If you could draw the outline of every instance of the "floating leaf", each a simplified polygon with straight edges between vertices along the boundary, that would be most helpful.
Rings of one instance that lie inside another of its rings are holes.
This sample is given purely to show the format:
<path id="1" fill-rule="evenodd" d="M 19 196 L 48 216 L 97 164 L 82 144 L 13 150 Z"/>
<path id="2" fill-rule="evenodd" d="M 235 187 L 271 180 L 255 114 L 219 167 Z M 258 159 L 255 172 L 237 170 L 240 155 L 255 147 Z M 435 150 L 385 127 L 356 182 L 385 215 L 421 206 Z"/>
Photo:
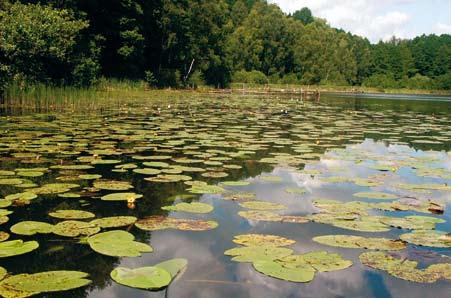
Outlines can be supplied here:
<path id="1" fill-rule="evenodd" d="M 85 174 L 77 176 L 81 179 L 88 180 L 94 180 L 99 179 L 103 176 L 102 175 L 96 174 Z"/>
<path id="2" fill-rule="evenodd" d="M 57 211 L 49 213 L 49 216 L 62 219 L 87 219 L 95 217 L 95 214 L 94 214 L 90 212 L 79 210 L 57 210 Z"/>
<path id="3" fill-rule="evenodd" d="M 159 267 L 153 266 L 155 267 L 144 267 L 133 269 L 123 267 L 119 267 L 113 270 L 110 275 L 112 279 L 118 283 L 129 287 L 152 290 L 159 289 L 167 286 L 171 281 L 171 274 L 167 271 Z"/>
<path id="4" fill-rule="evenodd" d="M 451 233 L 441 231 L 427 230 L 416 230 L 409 233 L 400 235 L 400 239 L 402 240 L 416 245 L 434 247 L 440 247 L 444 248 L 451 247 Z"/>
<path id="5" fill-rule="evenodd" d="M 7 241 L 5 240 L 9 239 L 9 235 L 10 236 L 8 233 L 1 231 L 0 232 L 0 242 Z"/>
<path id="6" fill-rule="evenodd" d="M 35 193 L 29 192 L 21 192 L 23 193 L 18 193 L 9 195 L 5 197 L 5 200 L 13 201 L 17 200 L 21 200 L 27 201 L 32 200 L 38 197 Z"/>
<path id="7" fill-rule="evenodd" d="M 94 187 L 98 189 L 109 190 L 121 191 L 126 190 L 133 188 L 133 187 L 129 182 L 123 181 L 95 181 L 93 184 Z"/>
<path id="8" fill-rule="evenodd" d="M 226 191 L 221 187 L 213 185 L 194 185 L 188 190 L 190 193 L 199 194 L 220 194 Z"/>
<path id="9" fill-rule="evenodd" d="M 4 268 L 0 266 L 0 282 L 7 274 L 7 270 Z M 0 293 L 1 295 L 1 291 Z"/>
<path id="10" fill-rule="evenodd" d="M 101 230 L 99 227 L 91 223 L 81 222 L 83 221 L 77 221 L 70 220 L 64 221 L 59 223 L 54 226 L 53 233 L 57 235 L 68 237 L 89 236 L 97 233 Z"/>
<path id="11" fill-rule="evenodd" d="M 14 178 L 0 178 L 0 185 L 17 185 L 22 183 L 24 182 L 20 179 Z"/>
<path id="12" fill-rule="evenodd" d="M 254 262 L 260 260 L 275 260 L 292 254 L 293 250 L 288 248 L 272 246 L 246 246 L 242 247 L 238 247 L 230 249 L 225 251 L 224 254 L 229 256 L 233 256 L 232 260 L 239 262 Z"/>
<path id="13" fill-rule="evenodd" d="M 360 261 L 365 265 L 373 268 L 385 271 L 395 277 L 409 281 L 421 283 L 433 283 L 440 279 L 451 279 L 449 272 L 451 271 L 451 263 L 445 264 L 439 264 L 431 265 L 427 268 L 422 270 L 417 268 L 417 262 L 404 259 L 405 258 L 400 259 L 396 258 L 382 252 L 366 252 L 359 256 Z"/>
<path id="14" fill-rule="evenodd" d="M 85 278 L 89 275 L 83 272 L 75 271 L 47 271 L 49 272 L 44 272 L 32 274 L 21 274 L 8 277 L 1 282 L 0 285 L 1 286 L 14 291 L 25 292 L 36 294 L 38 293 L 63 291 L 82 287 L 88 285 L 91 281 Z"/>
<path id="15" fill-rule="evenodd" d="M 119 227 L 128 226 L 136 222 L 138 218 L 131 216 L 115 216 L 113 217 L 108 217 L 92 220 L 90 223 L 94 225 L 98 226 L 102 228 L 114 228 Z"/>
<path id="16" fill-rule="evenodd" d="M 34 235 L 37 233 L 46 234 L 51 233 L 53 232 L 53 228 L 54 226 L 48 223 L 35 221 L 22 221 L 12 226 L 10 230 L 14 233 L 16 234 L 29 236 Z"/>
<path id="17" fill-rule="evenodd" d="M 294 268 L 287 268 L 283 266 L 279 263 L 274 261 L 268 260 L 260 260 L 253 262 L 253 266 L 257 271 L 266 275 L 272 277 L 283 280 L 294 282 L 300 282 L 304 283 L 313 280 L 315 274 L 315 270 L 312 266 L 307 265 L 303 267 Z"/>
<path id="18" fill-rule="evenodd" d="M 359 193 L 352 194 L 357 197 L 375 199 L 396 199 L 397 197 L 396 195 L 387 193 L 379 192 L 359 192 Z"/>
<path id="19" fill-rule="evenodd" d="M 135 237 L 130 233 L 120 230 L 115 230 L 97 234 L 89 237 L 87 241 L 91 248 L 98 253 L 110 256 L 121 257 L 136 257 L 141 256 L 141 252 L 151 252 L 153 251 L 152 247 L 146 244 L 134 241 Z"/>
<path id="20" fill-rule="evenodd" d="M 233 242 L 246 246 L 278 246 L 276 247 L 285 246 L 293 245 L 296 241 L 279 236 L 274 235 L 254 234 L 245 234 L 243 235 L 238 235 L 234 237 Z"/>
<path id="21" fill-rule="evenodd" d="M 156 230 L 171 229 L 169 228 L 190 231 L 202 231 L 214 229 L 218 226 L 217 222 L 213 221 L 194 220 L 188 219 L 184 219 L 172 218 L 161 216 L 153 216 L 139 220 L 135 224 L 135 226 L 143 230 L 154 231 Z"/>
<path id="22" fill-rule="evenodd" d="M 38 248 L 39 246 L 38 242 L 34 241 L 27 241 L 25 242 L 21 240 L 12 240 L 10 241 L 0 242 L 0 258 L 20 255 L 23 254 L 30 252 Z"/>
<path id="23" fill-rule="evenodd" d="M 431 230 L 435 229 L 435 225 L 438 223 L 443 223 L 446 221 L 438 218 L 423 216 L 408 216 L 404 217 L 382 217 L 380 221 L 384 224 L 394 227 L 399 228 L 405 229 L 420 230 Z"/>
<path id="24" fill-rule="evenodd" d="M 208 204 L 196 202 L 193 202 L 189 203 L 179 203 L 173 206 L 167 206 L 161 207 L 161 209 L 169 211 L 183 212 L 196 213 L 208 213 L 212 211 L 213 211 L 213 206 L 212 206 Z"/>
<path id="25" fill-rule="evenodd" d="M 249 201 L 247 202 L 243 202 L 239 204 L 241 206 L 245 208 L 257 210 L 282 210 L 287 208 L 283 205 L 269 202 L 261 201 Z"/>
<path id="26" fill-rule="evenodd" d="M 252 210 L 254 211 L 242 211 L 238 212 L 238 215 L 249 220 L 266 221 L 282 221 L 283 219 L 284 218 L 280 215 L 269 211 L 258 211 Z"/>
<path id="27" fill-rule="evenodd" d="M 143 197 L 143 195 L 134 193 L 113 193 L 101 197 L 101 200 L 108 201 L 134 201 Z"/>
<path id="28" fill-rule="evenodd" d="M 145 168 L 143 169 L 133 169 L 133 172 L 144 175 L 157 175 L 161 173 L 161 170 L 159 170 L 151 168 Z"/>
<path id="29" fill-rule="evenodd" d="M 306 189 L 302 187 L 288 187 L 290 188 L 286 188 L 285 190 L 287 193 L 296 194 L 304 194 L 306 191 Z"/>
<path id="30" fill-rule="evenodd" d="M 328 235 L 324 236 L 313 237 L 313 241 L 326 245 L 338 247 L 353 248 L 369 249 L 380 250 L 400 250 L 405 248 L 406 246 L 404 242 L 399 240 L 395 240 L 383 238 L 372 238 L 364 237 L 349 235 Z"/>
<path id="31" fill-rule="evenodd" d="M 250 184 L 250 182 L 246 181 L 225 181 L 221 182 L 222 185 L 229 186 L 246 186 Z"/>

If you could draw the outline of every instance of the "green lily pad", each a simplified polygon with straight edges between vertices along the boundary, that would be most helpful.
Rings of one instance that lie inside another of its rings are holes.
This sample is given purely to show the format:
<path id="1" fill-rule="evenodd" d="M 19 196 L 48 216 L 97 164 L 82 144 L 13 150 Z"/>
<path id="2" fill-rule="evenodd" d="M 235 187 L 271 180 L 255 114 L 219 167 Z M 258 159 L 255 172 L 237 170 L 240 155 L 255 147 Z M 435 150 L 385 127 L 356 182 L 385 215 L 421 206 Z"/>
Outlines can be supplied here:
<path id="1" fill-rule="evenodd" d="M 213 221 L 196 220 L 186 219 L 171 218 L 162 216 L 153 216 L 139 220 L 135 224 L 135 226 L 143 230 L 151 231 L 167 229 L 176 229 L 188 231 L 202 231 L 214 229 L 218 226 L 217 222 Z"/>
<path id="2" fill-rule="evenodd" d="M 398 228 L 416 230 L 431 230 L 435 229 L 435 225 L 438 223 L 444 223 L 445 220 L 437 218 L 425 216 L 407 216 L 405 217 L 382 217 L 380 221 L 384 224 L 390 226 Z"/>
<path id="3" fill-rule="evenodd" d="M 143 289 L 152 290 L 158 289 L 166 287 L 170 283 L 172 278 L 170 273 L 164 269 L 154 266 L 144 267 L 133 269 L 123 267 L 119 267 L 113 270 L 110 275 L 113 280 L 120 284 L 130 287 Z"/>
<path id="4" fill-rule="evenodd" d="M 60 236 L 70 237 L 85 236 L 90 236 L 99 232 L 100 228 L 92 223 L 88 223 L 80 221 L 69 220 L 65 221 L 59 223 L 54 226 L 53 233 Z"/>
<path id="5" fill-rule="evenodd" d="M 21 172 L 17 172 L 17 175 L 23 177 L 40 177 L 44 175 L 44 172 L 34 171 L 25 171 Z"/>
<path id="6" fill-rule="evenodd" d="M 246 186 L 250 184 L 250 182 L 246 181 L 225 181 L 221 182 L 222 185 L 229 186 Z"/>
<path id="7" fill-rule="evenodd" d="M 101 197 L 101 200 L 108 201 L 134 201 L 143 197 L 143 195 L 134 193 L 113 193 Z"/>
<path id="8" fill-rule="evenodd" d="M 152 252 L 153 248 L 146 244 L 134 241 L 135 237 L 130 233 L 120 230 L 115 230 L 97 234 L 89 237 L 87 241 L 91 248 L 98 253 L 110 256 L 121 257 L 136 257 L 141 256 L 141 252 Z"/>
<path id="9" fill-rule="evenodd" d="M 409 233 L 400 235 L 400 239 L 409 243 L 422 246 L 437 247 L 447 248 L 451 247 L 451 234 L 443 231 L 427 230 L 416 230 Z"/>
<path id="10" fill-rule="evenodd" d="M 7 270 L 4 268 L 0 266 L 0 282 L 7 274 Z"/>
<path id="11" fill-rule="evenodd" d="M 0 232 L 0 242 L 2 242 L 8 240 L 10 236 L 8 233 L 1 231 Z"/>
<path id="12" fill-rule="evenodd" d="M 50 184 L 46 184 L 40 187 L 36 188 L 28 189 L 28 192 L 31 192 L 37 194 L 58 194 L 67 192 L 74 188 L 76 188 L 80 186 L 78 184 L 64 183 L 52 183 Z"/>
<path id="13" fill-rule="evenodd" d="M 81 287 L 88 285 L 91 281 L 85 278 L 89 275 L 83 272 L 75 271 L 47 271 L 49 272 L 44 272 L 32 274 L 21 274 L 8 277 L 1 282 L 1 286 L 14 291 L 19 291 L 37 294 L 37 293 L 52 292 L 64 291 Z"/>
<path id="14" fill-rule="evenodd" d="M 173 206 L 167 206 L 161 207 L 161 209 L 169 211 L 183 212 L 196 213 L 208 213 L 212 211 L 213 211 L 213 206 L 212 206 L 208 204 L 197 202 L 193 202 L 189 203 L 179 203 Z"/>
<path id="15" fill-rule="evenodd" d="M 375 269 L 382 270 L 395 277 L 409 281 L 421 283 L 433 283 L 440 279 L 451 279 L 451 274 L 448 273 L 451 271 L 451 263 L 429 265 L 426 269 L 418 269 L 416 261 L 407 260 L 403 258 L 399 259 L 382 252 L 366 252 L 359 256 L 360 261 L 365 265 Z"/>
<path id="16" fill-rule="evenodd" d="M 22 179 L 12 178 L 0 178 L 0 185 L 17 185 L 23 183 L 23 181 Z"/>
<path id="17" fill-rule="evenodd" d="M 393 199 L 397 199 L 397 196 L 393 194 L 386 193 L 380 192 L 361 192 L 353 194 L 353 196 L 364 198 L 377 199 L 389 199 L 387 200 Z"/>
<path id="18" fill-rule="evenodd" d="M 152 162 L 144 162 L 143 165 L 147 167 L 156 168 L 166 168 L 170 166 L 168 163 L 164 162 L 159 162 L 156 161 Z"/>
<path id="19" fill-rule="evenodd" d="M 96 174 L 84 174 L 77 176 L 81 179 L 88 180 L 94 180 L 99 179 L 103 176 L 102 175 Z"/>
<path id="20" fill-rule="evenodd" d="M 288 187 L 290 188 L 286 188 L 285 190 L 287 193 L 296 194 L 304 194 L 306 191 L 306 189 L 302 187 Z"/>
<path id="21" fill-rule="evenodd" d="M 14 176 L 15 174 L 15 172 L 13 171 L 4 170 L 0 170 L 0 176 Z"/>
<path id="22" fill-rule="evenodd" d="M 128 226 L 135 223 L 137 220 L 137 218 L 132 216 L 116 216 L 112 217 L 108 217 L 92 220 L 90 223 L 94 225 L 98 226 L 102 228 L 114 228 L 119 227 Z"/>
<path id="23" fill-rule="evenodd" d="M 245 234 L 243 235 L 238 235 L 234 237 L 233 242 L 239 244 L 246 246 L 274 246 L 278 247 L 283 246 L 288 246 L 294 244 L 296 241 L 279 236 L 274 235 L 254 234 Z"/>
<path id="24" fill-rule="evenodd" d="M 37 233 L 44 234 L 52 233 L 53 232 L 53 228 L 54 226 L 48 223 L 35 221 L 23 221 L 14 225 L 10 228 L 11 232 L 21 235 L 25 235 L 29 236 L 37 234 Z"/>
<path id="25" fill-rule="evenodd" d="M 284 218 L 280 215 L 269 211 L 259 211 L 253 210 L 251 211 L 240 211 L 239 210 L 238 215 L 249 220 L 264 221 L 273 221 L 275 222 L 284 220 L 282 219 Z"/>
<path id="26" fill-rule="evenodd" d="M 337 247 L 354 248 L 368 249 L 381 250 L 401 250 L 405 248 L 406 244 L 402 241 L 383 238 L 372 238 L 364 237 L 349 235 L 328 235 L 324 236 L 313 237 L 313 241 L 326 245 Z"/>
<path id="27" fill-rule="evenodd" d="M 292 254 L 293 250 L 288 248 L 272 246 L 245 246 L 243 247 L 238 247 L 230 249 L 225 251 L 224 254 L 229 256 L 233 256 L 232 260 L 238 262 L 254 262 L 260 260 L 276 260 L 281 258 Z"/>
<path id="28" fill-rule="evenodd" d="M 87 219 L 95 217 L 95 214 L 94 214 L 90 212 L 79 210 L 57 210 L 57 211 L 49 213 L 49 216 L 61 219 Z"/>
<path id="29" fill-rule="evenodd" d="M 32 200 L 38 197 L 35 193 L 29 192 L 21 192 L 23 193 L 18 193 L 9 195 L 5 197 L 5 200 L 13 201 L 18 200 L 23 200 L 27 201 Z"/>
<path id="30" fill-rule="evenodd" d="M 220 194 L 225 192 L 225 189 L 221 187 L 214 185 L 194 185 L 188 190 L 190 193 L 199 194 Z"/>
<path id="31" fill-rule="evenodd" d="M 312 281 L 314 277 L 315 273 L 315 269 L 311 266 L 307 265 L 301 268 L 287 268 L 278 262 L 270 260 L 260 260 L 253 262 L 253 267 L 259 272 L 264 274 L 268 276 L 287 281 L 303 283 Z"/>
<path id="32" fill-rule="evenodd" d="M 1 199 L 0 202 L 0 208 L 4 208 L 8 207 L 12 205 L 12 201 L 11 200 Z"/>
<path id="33" fill-rule="evenodd" d="M 172 280 L 186 268 L 188 264 L 187 260 L 183 258 L 177 258 L 169 260 L 157 264 L 157 265 L 154 266 L 165 270 L 170 273 Z"/>
<path id="34" fill-rule="evenodd" d="M 133 172 L 144 175 L 157 175 L 161 173 L 161 170 L 150 168 L 146 168 L 142 169 L 133 169 Z"/>
<path id="35" fill-rule="evenodd" d="M 133 188 L 133 187 L 129 182 L 123 181 L 95 181 L 93 184 L 94 187 L 98 189 L 107 190 L 121 191 L 126 190 Z"/>
<path id="36" fill-rule="evenodd" d="M 39 246 L 38 242 L 34 241 L 27 241 L 25 242 L 21 240 L 10 240 L 12 241 L 8 241 L 0 242 L 0 258 L 7 257 L 15 256 L 23 254 L 28 253 L 38 248 Z"/>
<path id="37" fill-rule="evenodd" d="M 249 201 L 245 202 L 239 203 L 239 205 L 245 208 L 257 210 L 282 210 L 287 208 L 283 205 L 269 202 L 261 201 Z"/>

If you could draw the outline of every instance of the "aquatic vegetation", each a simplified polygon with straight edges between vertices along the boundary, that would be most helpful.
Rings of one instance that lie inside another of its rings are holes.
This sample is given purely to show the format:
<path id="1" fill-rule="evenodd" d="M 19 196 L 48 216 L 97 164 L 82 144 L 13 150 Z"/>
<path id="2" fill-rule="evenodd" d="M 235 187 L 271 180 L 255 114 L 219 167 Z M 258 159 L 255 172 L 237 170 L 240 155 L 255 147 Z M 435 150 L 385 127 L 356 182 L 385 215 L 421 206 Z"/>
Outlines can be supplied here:
<path id="1" fill-rule="evenodd" d="M 137 221 L 137 218 L 133 216 L 114 216 L 112 217 L 106 217 L 93 220 L 90 223 L 101 228 L 114 228 L 132 225 L 133 224 Z"/>
<path id="2" fill-rule="evenodd" d="M 49 216 L 56 218 L 63 219 L 87 219 L 96 217 L 93 213 L 81 210 L 57 210 L 49 213 Z"/>
<path id="3" fill-rule="evenodd" d="M 379 199 L 396 199 L 397 197 L 396 195 L 387 193 L 379 192 L 361 192 L 353 194 L 354 196 L 362 198 Z"/>
<path id="4" fill-rule="evenodd" d="M 410 233 L 402 234 L 400 237 L 400 239 L 409 243 L 422 246 L 437 247 L 442 247 L 444 248 L 451 247 L 451 234 L 443 231 L 419 230 L 415 230 Z"/>
<path id="5" fill-rule="evenodd" d="M 279 236 L 274 235 L 252 234 L 246 234 L 234 236 L 233 242 L 245 246 L 274 246 L 278 247 L 283 246 L 288 246 L 294 244 L 296 241 Z"/>
<path id="6" fill-rule="evenodd" d="M 37 234 L 37 233 L 42 234 L 48 234 L 53 232 L 53 225 L 48 223 L 35 221 L 23 221 L 14 225 L 10 228 L 11 232 L 12 232 L 19 235 L 25 235 L 29 236 Z"/>
<path id="7" fill-rule="evenodd" d="M 424 269 L 417 269 L 417 262 L 409 260 L 397 258 L 382 252 L 366 252 L 359 256 L 360 261 L 365 265 L 375 269 L 382 270 L 395 277 L 409 281 L 421 283 L 433 283 L 440 279 L 451 279 L 450 271 L 451 273 L 451 263 L 434 264 Z"/>
<path id="8" fill-rule="evenodd" d="M 101 233 L 88 237 L 87 242 L 93 250 L 101 254 L 118 257 L 136 257 L 141 256 L 141 253 L 146 252 L 152 252 L 153 248 L 149 245 L 142 243 L 134 241 L 135 237 L 131 234 L 125 231 L 119 230 L 110 231 Z"/>
<path id="9" fill-rule="evenodd" d="M 66 221 L 62 221 L 55 225 L 52 232 L 57 235 L 61 236 L 70 237 L 85 236 L 89 236 L 98 233 L 101 228 L 94 224 L 81 221 L 68 220 Z"/>
<path id="10" fill-rule="evenodd" d="M 161 209 L 169 211 L 184 212 L 193 213 L 209 213 L 213 210 L 213 206 L 212 206 L 208 204 L 196 202 L 193 202 L 189 203 L 179 203 L 173 206 L 165 206 L 161 208 Z"/>
<path id="11" fill-rule="evenodd" d="M 101 197 L 101 200 L 108 201 L 134 201 L 143 197 L 143 195 L 134 193 L 113 193 Z"/>
<path id="12" fill-rule="evenodd" d="M 39 243 L 35 241 L 31 241 L 15 240 L 9 240 L 11 241 L 6 241 L 0 242 L 0 258 L 15 256 L 20 255 L 31 252 L 39 247 Z"/>
<path id="13" fill-rule="evenodd" d="M 135 224 L 136 227 L 143 230 L 151 231 L 167 229 L 177 229 L 187 231 L 202 231 L 214 229 L 218 226 L 217 222 L 213 221 L 196 220 L 186 219 L 171 218 L 162 216 L 153 216 L 138 220 Z"/>
<path id="14" fill-rule="evenodd" d="M 349 235 L 327 235 L 323 236 L 318 236 L 313 238 L 312 240 L 319 243 L 330 246 L 342 247 L 347 248 L 355 248 L 377 250 L 401 250 L 406 248 L 406 244 L 402 241 L 383 238 L 373 238 L 357 236 Z"/>
<path id="15" fill-rule="evenodd" d="M 271 202 L 259 201 L 254 200 L 252 201 L 251 201 L 239 203 L 240 206 L 248 209 L 259 210 L 281 210 L 286 209 L 286 207 L 280 204 L 272 203 Z"/>

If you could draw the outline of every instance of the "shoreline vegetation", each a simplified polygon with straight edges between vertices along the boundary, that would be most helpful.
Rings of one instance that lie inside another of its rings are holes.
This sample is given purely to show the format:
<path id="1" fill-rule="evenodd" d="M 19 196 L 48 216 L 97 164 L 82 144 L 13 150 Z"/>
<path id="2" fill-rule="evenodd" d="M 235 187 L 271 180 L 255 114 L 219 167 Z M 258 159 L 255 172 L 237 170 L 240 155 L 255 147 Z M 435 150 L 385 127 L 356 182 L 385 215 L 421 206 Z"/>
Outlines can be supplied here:
<path id="1" fill-rule="evenodd" d="M 372 44 L 368 39 L 329 25 L 326 20 L 313 16 L 309 8 L 303 8 L 291 14 L 284 13 L 278 6 L 263 0 L 216 0 L 152 1 L 134 0 L 110 3 L 92 0 L 87 5 L 82 1 L 6 0 L 0 2 L 0 96 L 5 101 L 35 99 L 40 105 L 53 100 L 44 97 L 65 98 L 69 104 L 79 96 L 97 100 L 98 91 L 121 88 L 125 91 L 132 89 L 159 89 L 234 90 L 242 88 L 264 93 L 265 88 L 285 90 L 310 87 L 325 92 L 344 92 L 428 94 L 449 94 L 451 89 L 451 34 L 424 35 L 409 39 L 394 38 Z M 117 92 L 110 92 L 112 96 L 117 96 Z"/>
<path id="2" fill-rule="evenodd" d="M 55 110 L 66 111 L 97 111 L 110 105 L 123 106 L 125 107 L 141 100 L 148 100 L 156 97 L 169 99 L 173 96 L 183 96 L 183 94 L 221 94 L 256 95 L 273 94 L 291 96 L 302 98 L 300 92 L 307 90 L 324 94 L 338 93 L 347 96 L 372 95 L 408 95 L 451 96 L 451 91 L 445 90 L 386 89 L 352 86 L 311 86 L 288 84 L 257 84 L 233 83 L 227 88 L 220 89 L 205 85 L 188 88 L 162 88 L 158 89 L 150 87 L 145 81 L 111 80 L 105 80 L 94 86 L 90 86 L 85 88 L 68 86 L 58 87 L 39 84 L 23 86 L 11 85 L 4 91 L 3 96 L 0 100 L 0 108 L 5 109 L 29 109 L 37 111 L 51 111 Z"/>

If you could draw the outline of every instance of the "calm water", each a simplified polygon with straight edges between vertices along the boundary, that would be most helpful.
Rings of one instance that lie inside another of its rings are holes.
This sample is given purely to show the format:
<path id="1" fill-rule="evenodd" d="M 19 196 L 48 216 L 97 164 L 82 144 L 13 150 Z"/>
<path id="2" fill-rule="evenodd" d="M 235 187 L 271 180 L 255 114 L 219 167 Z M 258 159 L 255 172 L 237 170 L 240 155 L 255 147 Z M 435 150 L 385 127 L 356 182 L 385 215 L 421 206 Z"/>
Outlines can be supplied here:
<path id="1" fill-rule="evenodd" d="M 55 113 L 34 115 L 25 113 L 0 116 L 0 152 L 1 170 L 36 167 L 49 168 L 42 177 L 26 178 L 39 185 L 54 182 L 78 183 L 80 187 L 71 191 L 80 194 L 81 198 L 63 198 L 43 194 L 26 206 L 7 208 L 14 211 L 0 229 L 7 232 L 13 224 L 25 220 L 34 220 L 55 223 L 62 221 L 48 216 L 48 212 L 60 209 L 78 209 L 94 212 L 96 217 L 131 215 L 141 218 L 156 215 L 218 221 L 217 229 L 202 232 L 170 230 L 147 232 L 132 226 L 127 229 L 140 241 L 151 244 L 155 251 L 136 258 L 117 258 L 101 255 L 74 240 L 54 235 L 22 236 L 11 234 L 10 239 L 38 240 L 40 248 L 24 255 L 0 259 L 0 266 L 5 267 L 10 274 L 29 273 L 53 270 L 78 270 L 90 273 L 91 285 L 77 290 L 42 295 L 37 297 L 209 297 L 411 297 L 450 297 L 451 281 L 441 281 L 431 284 L 420 284 L 402 280 L 361 264 L 358 257 L 364 250 L 326 246 L 312 241 L 313 236 L 339 234 L 394 238 L 409 231 L 398 229 L 374 233 L 347 230 L 320 223 L 285 223 L 249 220 L 237 215 L 243 209 L 237 202 L 223 199 L 230 193 L 249 192 L 257 194 L 255 199 L 283 204 L 288 207 L 279 214 L 307 216 L 318 211 L 311 202 L 319 198 L 346 201 L 360 200 L 352 194 L 364 191 L 382 191 L 424 200 L 432 199 L 447 205 L 443 215 L 420 214 L 445 219 L 446 223 L 436 225 L 438 230 L 451 232 L 451 192 L 447 190 L 423 192 L 413 192 L 399 187 L 400 183 L 421 184 L 430 183 L 449 184 L 451 169 L 451 98 L 444 98 L 398 97 L 390 98 L 322 96 L 321 102 L 302 102 L 295 98 L 270 98 L 219 96 L 202 96 L 196 99 L 191 95 L 186 98 L 176 98 L 172 101 L 140 101 L 120 109 L 110 109 L 96 115 Z M 334 272 L 318 273 L 310 283 L 293 283 L 269 277 L 255 271 L 250 263 L 236 263 L 222 253 L 235 246 L 232 236 L 249 233 L 273 234 L 297 240 L 292 247 L 296 253 L 323 250 L 338 253 L 355 264 L 350 268 Z M 144 180 L 145 176 L 132 171 L 112 172 L 118 164 L 96 165 L 90 170 L 74 171 L 50 169 L 51 165 L 82 164 L 80 157 L 94 155 L 98 158 L 120 160 L 121 164 L 133 163 L 142 168 L 142 161 L 133 157 L 168 155 L 164 162 L 177 165 L 177 158 L 184 157 L 201 160 L 188 166 L 204 168 L 209 172 L 226 172 L 227 178 L 205 178 L 199 173 L 182 173 L 198 180 L 218 185 L 221 181 L 249 181 L 247 186 L 223 186 L 227 193 L 198 195 L 188 201 L 199 201 L 213 205 L 215 210 L 207 215 L 164 211 L 160 207 L 181 202 L 175 195 L 186 194 L 189 187 L 182 182 L 158 183 Z M 189 262 L 186 272 L 170 285 L 167 290 L 152 292 L 124 287 L 112 281 L 108 274 L 117 266 L 133 267 L 147 266 L 176 257 L 186 258 Z M 144 195 L 136 204 L 136 209 L 129 209 L 126 202 L 106 202 L 98 198 L 113 191 L 92 189 L 92 181 L 79 180 L 75 177 L 82 173 L 101 174 L 104 180 L 129 181 L 134 187 L 133 192 Z M 410 245 L 396 254 L 419 262 L 421 268 L 432 263 L 450 263 L 451 249 L 440 249 Z M 367 178 L 382 181 L 377 187 L 359 186 L 351 182 L 330 183 L 324 178 L 337 176 L 349 178 Z M 418 164 L 429 169 L 440 169 L 443 175 L 421 176 L 411 164 Z M 0 196 L 24 191 L 14 186 L 1 185 Z M 373 210 L 373 214 L 400 216 L 413 215 L 417 212 L 385 212 Z M 397 168 L 393 171 L 381 171 L 370 167 L 376 164 L 388 164 Z M 307 191 L 303 194 L 286 193 L 286 187 L 303 187 Z M 261 176 L 279 176 L 281 181 L 269 181 Z M 230 164 L 241 165 L 241 169 L 223 168 Z M 381 200 L 359 199 L 375 203 Z"/>

